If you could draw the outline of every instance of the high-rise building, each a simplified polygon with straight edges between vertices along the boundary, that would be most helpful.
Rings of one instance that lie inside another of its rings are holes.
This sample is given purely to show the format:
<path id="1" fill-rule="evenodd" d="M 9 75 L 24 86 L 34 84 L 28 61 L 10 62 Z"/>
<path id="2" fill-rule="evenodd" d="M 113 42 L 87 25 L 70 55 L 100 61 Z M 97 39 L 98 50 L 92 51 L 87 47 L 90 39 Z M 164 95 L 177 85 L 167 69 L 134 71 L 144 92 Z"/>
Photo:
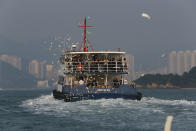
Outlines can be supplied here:
<path id="1" fill-rule="evenodd" d="M 172 51 L 169 55 L 169 64 L 168 62 L 169 66 L 168 64 L 169 68 L 168 66 L 169 70 L 169 73 L 176 74 L 177 73 L 176 66 L 176 62 L 177 64 L 176 59 L 176 51 Z"/>
<path id="2" fill-rule="evenodd" d="M 48 80 L 52 80 L 53 78 L 53 65 L 51 65 L 47 64 L 46 67 L 46 77 Z"/>
<path id="3" fill-rule="evenodd" d="M 130 74 L 132 79 L 130 80 L 134 80 L 135 78 L 135 69 L 134 71 L 135 65 L 135 57 L 132 55 L 131 54 L 130 61 Z"/>
<path id="4" fill-rule="evenodd" d="M 45 70 L 46 61 L 42 61 L 41 63 L 40 61 L 40 73 L 38 74 L 40 74 L 39 78 L 42 80 L 46 79 L 45 78 L 45 76 L 46 68 Z"/>
<path id="5" fill-rule="evenodd" d="M 36 60 L 32 60 L 29 64 L 29 73 L 33 75 L 37 78 L 39 78 L 39 62 Z"/>
<path id="6" fill-rule="evenodd" d="M 191 51 L 187 50 L 186 52 L 185 50 L 184 57 L 184 71 L 187 72 L 191 69 L 191 54 L 192 56 Z"/>
<path id="7" fill-rule="evenodd" d="M 127 57 L 128 66 L 129 78 L 130 80 L 134 80 L 135 78 L 135 72 L 134 68 L 135 64 L 135 59 L 133 55 L 127 54 L 126 59 Z"/>
<path id="8" fill-rule="evenodd" d="M 21 57 L 15 56 L 1 55 L 0 54 L 0 59 L 5 62 L 11 65 L 20 70 L 22 69 L 22 61 Z"/>
<path id="9" fill-rule="evenodd" d="M 194 50 L 193 52 L 192 50 L 191 59 L 191 68 L 196 66 L 196 50 Z"/>
<path id="10" fill-rule="evenodd" d="M 184 71 L 184 52 L 182 51 L 178 51 L 177 54 L 177 74 L 182 75 Z"/>

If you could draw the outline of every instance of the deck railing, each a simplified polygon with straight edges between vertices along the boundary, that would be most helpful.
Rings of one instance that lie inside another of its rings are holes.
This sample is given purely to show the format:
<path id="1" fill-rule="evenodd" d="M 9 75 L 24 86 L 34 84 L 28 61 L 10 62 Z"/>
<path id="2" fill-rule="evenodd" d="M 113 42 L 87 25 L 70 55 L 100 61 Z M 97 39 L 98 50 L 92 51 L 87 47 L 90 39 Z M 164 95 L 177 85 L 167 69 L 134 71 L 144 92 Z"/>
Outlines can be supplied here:
<path id="1" fill-rule="evenodd" d="M 65 73 L 79 73 L 83 72 L 90 73 L 96 72 L 111 73 L 127 73 L 128 71 L 128 66 L 126 62 L 118 61 L 106 61 L 108 62 L 101 61 L 97 62 L 99 61 L 90 61 L 86 62 L 66 62 L 64 63 L 65 67 Z"/>
<path id="2" fill-rule="evenodd" d="M 117 82 L 111 82 L 107 83 L 107 84 L 106 86 L 104 82 L 100 82 L 96 81 L 98 82 L 84 82 L 85 85 L 90 88 L 109 88 L 114 87 L 112 88 L 117 88 L 123 83 L 119 81 Z M 77 81 L 73 81 L 72 84 L 72 86 L 76 86 L 81 84 Z"/>

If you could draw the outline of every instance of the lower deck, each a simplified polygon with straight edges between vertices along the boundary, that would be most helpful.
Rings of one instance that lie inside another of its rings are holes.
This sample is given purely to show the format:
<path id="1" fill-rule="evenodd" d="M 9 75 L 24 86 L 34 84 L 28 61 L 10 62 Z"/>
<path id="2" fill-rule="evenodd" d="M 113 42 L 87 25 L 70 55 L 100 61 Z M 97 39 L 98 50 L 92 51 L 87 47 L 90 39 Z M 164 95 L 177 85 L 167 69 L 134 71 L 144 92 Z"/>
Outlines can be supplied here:
<path id="1" fill-rule="evenodd" d="M 54 98 L 61 100 L 63 99 L 66 102 L 73 102 L 83 100 L 89 100 L 104 99 L 114 99 L 121 98 L 126 99 L 137 100 L 141 100 L 141 96 L 142 97 L 141 93 L 137 92 L 137 95 L 126 95 L 122 94 L 106 93 L 93 93 L 89 94 L 77 95 L 73 95 L 71 96 L 67 94 L 61 93 L 63 92 L 59 92 L 55 90 L 54 89 L 53 94 Z"/>
<path id="2" fill-rule="evenodd" d="M 117 88 L 89 88 L 85 85 L 79 85 L 75 87 L 71 87 L 71 85 L 64 85 L 66 86 L 62 86 L 61 90 L 59 87 L 57 90 L 53 91 L 53 94 L 54 98 L 59 99 L 63 99 L 66 101 L 74 101 L 88 99 L 99 99 L 103 98 L 107 99 L 112 98 L 118 98 L 131 99 L 136 100 L 134 99 L 140 100 L 141 98 L 141 94 L 133 87 L 129 85 L 121 85 Z"/>
<path id="3" fill-rule="evenodd" d="M 118 88 L 120 85 L 133 84 L 127 80 L 127 75 L 108 74 L 107 74 L 69 74 L 71 75 L 59 76 L 58 84 L 61 85 L 69 85 L 73 88 L 78 86 L 85 85 L 89 88 Z"/>

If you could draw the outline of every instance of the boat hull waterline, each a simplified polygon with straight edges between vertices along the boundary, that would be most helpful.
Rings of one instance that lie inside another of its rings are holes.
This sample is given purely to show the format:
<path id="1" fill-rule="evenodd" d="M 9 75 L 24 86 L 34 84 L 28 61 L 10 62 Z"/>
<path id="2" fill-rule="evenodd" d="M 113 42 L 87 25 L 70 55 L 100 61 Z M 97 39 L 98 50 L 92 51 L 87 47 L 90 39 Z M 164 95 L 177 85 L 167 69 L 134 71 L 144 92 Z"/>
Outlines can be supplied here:
<path id="1" fill-rule="evenodd" d="M 137 91 L 137 90 L 129 85 L 122 85 L 117 88 L 89 88 L 84 85 L 77 86 L 73 88 L 73 87 L 67 85 L 62 87 L 62 92 L 57 90 L 53 90 L 53 95 L 55 99 L 63 100 L 66 102 L 73 102 L 83 100 L 89 100 L 94 99 L 92 100 L 101 99 L 114 99 L 119 98 L 135 100 L 141 100 L 142 96 L 142 93 L 138 92 Z"/>

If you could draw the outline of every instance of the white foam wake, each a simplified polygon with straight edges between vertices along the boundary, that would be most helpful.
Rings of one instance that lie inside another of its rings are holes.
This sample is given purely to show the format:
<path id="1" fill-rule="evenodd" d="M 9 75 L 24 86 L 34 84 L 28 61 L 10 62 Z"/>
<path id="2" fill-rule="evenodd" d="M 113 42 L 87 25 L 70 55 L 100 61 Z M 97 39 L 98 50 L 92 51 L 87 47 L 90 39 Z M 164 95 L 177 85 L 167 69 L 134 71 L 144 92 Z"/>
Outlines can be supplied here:
<path id="1" fill-rule="evenodd" d="M 115 99 L 107 99 L 93 100 L 89 100 L 74 102 L 67 102 L 67 103 L 62 100 L 55 100 L 52 95 L 46 95 L 39 97 L 35 99 L 28 99 L 30 100 L 23 101 L 21 106 L 27 110 L 36 114 L 43 114 L 59 116 L 59 117 L 68 116 L 75 113 L 79 113 L 83 115 L 88 114 L 105 113 L 109 113 L 113 110 L 128 110 L 137 111 L 143 113 L 165 113 L 163 105 L 164 106 L 173 106 L 177 107 L 180 106 L 184 106 L 184 107 L 186 111 L 186 108 L 196 107 L 196 101 L 178 100 L 167 100 L 159 99 L 152 97 L 145 97 L 140 101 L 133 100 Z"/>
<path id="2" fill-rule="evenodd" d="M 23 101 L 20 107 L 29 112 L 34 114 L 45 115 L 53 117 L 61 117 L 60 121 L 63 120 L 63 123 L 69 122 L 67 125 L 67 127 L 73 126 L 69 123 L 71 122 L 80 123 L 80 125 L 84 125 L 106 127 L 112 127 L 115 129 L 123 129 L 129 127 L 133 128 L 134 126 L 138 129 L 157 129 L 157 127 L 162 127 L 165 121 L 165 117 L 169 115 L 173 115 L 175 120 L 176 126 L 175 128 L 180 126 L 185 123 L 190 127 L 194 129 L 195 117 L 196 101 L 178 100 L 168 100 L 160 99 L 152 97 L 145 97 L 140 101 L 133 100 L 115 99 L 86 100 L 82 101 L 74 102 L 65 102 L 62 100 L 55 100 L 52 95 L 44 95 L 37 98 Z"/>
<path id="3" fill-rule="evenodd" d="M 167 105 L 191 105 L 189 106 L 193 105 L 191 106 L 196 106 L 196 101 L 189 101 L 184 99 L 180 100 L 165 100 L 152 97 L 145 97 L 142 99 L 142 103 L 143 102 L 154 104 Z"/>

